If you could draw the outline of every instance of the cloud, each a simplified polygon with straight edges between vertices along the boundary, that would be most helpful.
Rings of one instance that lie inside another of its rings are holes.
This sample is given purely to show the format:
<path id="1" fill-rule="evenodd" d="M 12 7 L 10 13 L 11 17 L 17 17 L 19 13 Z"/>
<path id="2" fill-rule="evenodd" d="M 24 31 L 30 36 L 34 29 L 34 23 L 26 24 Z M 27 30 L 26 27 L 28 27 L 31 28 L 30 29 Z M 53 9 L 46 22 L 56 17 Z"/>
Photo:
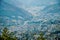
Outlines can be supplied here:
<path id="1" fill-rule="evenodd" d="M 17 17 L 20 19 L 25 19 L 23 17 L 19 16 Z"/>
<path id="2" fill-rule="evenodd" d="M 10 16 L 14 18 L 16 17 L 14 16 Z"/>
<path id="3" fill-rule="evenodd" d="M 34 16 L 40 15 L 38 13 L 39 11 L 44 9 L 46 7 L 44 6 L 35 6 L 33 7 L 34 6 L 26 8 L 24 9 L 26 10 L 32 14 Z"/>
<path id="4" fill-rule="evenodd" d="M 49 2 L 51 3 L 48 3 L 52 5 L 58 3 L 56 2 Z"/>
<path id="5" fill-rule="evenodd" d="M 12 22 L 17 22 L 17 20 L 13 19 Z"/>

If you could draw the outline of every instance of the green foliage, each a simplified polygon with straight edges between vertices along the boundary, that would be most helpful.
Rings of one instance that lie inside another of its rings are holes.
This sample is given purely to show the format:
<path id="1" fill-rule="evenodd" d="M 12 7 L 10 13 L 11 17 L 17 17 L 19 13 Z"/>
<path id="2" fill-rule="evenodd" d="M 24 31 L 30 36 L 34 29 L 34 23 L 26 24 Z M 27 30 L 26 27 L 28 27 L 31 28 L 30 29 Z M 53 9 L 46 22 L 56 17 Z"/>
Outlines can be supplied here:
<path id="1" fill-rule="evenodd" d="M 45 40 L 44 36 L 43 38 L 44 35 L 41 31 L 40 35 L 41 36 L 36 39 L 39 40 Z"/>
<path id="2" fill-rule="evenodd" d="M 1 40 L 17 40 L 16 35 L 15 37 L 13 32 L 8 32 L 10 31 L 6 28 L 4 28 L 2 32 L 2 35 L 0 37 Z"/>

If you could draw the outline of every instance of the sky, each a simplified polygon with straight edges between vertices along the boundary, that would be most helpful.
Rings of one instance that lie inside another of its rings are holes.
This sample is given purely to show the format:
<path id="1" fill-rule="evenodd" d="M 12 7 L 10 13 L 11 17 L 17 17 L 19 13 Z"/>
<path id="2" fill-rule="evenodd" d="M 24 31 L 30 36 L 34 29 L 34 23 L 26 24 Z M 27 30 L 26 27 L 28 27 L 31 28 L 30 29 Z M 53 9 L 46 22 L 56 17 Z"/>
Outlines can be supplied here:
<path id="1" fill-rule="evenodd" d="M 45 0 L 47 1 L 43 0 L 3 0 L 9 3 L 13 4 L 17 5 L 16 4 L 20 6 L 20 5 L 24 5 L 28 7 L 35 6 L 47 5 L 57 3 L 57 0 Z"/>
<path id="2" fill-rule="evenodd" d="M 47 11 L 51 11 L 51 10 L 54 11 L 54 10 L 56 11 L 54 8 L 58 9 L 58 7 L 49 7 L 48 10 L 45 10 L 43 12 L 46 11 L 47 14 L 44 13 L 43 14 L 38 11 L 43 10 L 46 7 L 50 5 L 54 5 L 54 4 L 57 4 L 58 2 L 57 0 L 1 0 L 18 8 L 21 8 L 25 10 L 32 14 L 34 18 L 30 20 L 24 21 L 24 27 L 23 28 L 24 28 L 28 25 L 30 26 L 30 24 L 28 24 L 28 22 L 32 23 L 31 26 L 36 25 L 34 23 L 39 23 L 41 20 L 40 17 L 43 18 L 43 20 L 42 21 L 46 21 L 44 19 L 46 17 L 49 20 L 51 16 L 51 18 L 54 18 L 54 17 L 57 18 L 57 16 L 59 17 L 59 14 L 55 13 L 54 14 L 51 12 L 51 13 L 47 13 Z M 12 20 L 13 22 L 17 22 L 17 20 L 14 19 Z M 11 26 L 13 28 L 13 30 L 17 30 L 15 29 L 16 27 L 13 26 Z M 22 14 L 25 17 L 25 16 L 27 17 L 27 16 L 21 13 L 18 14 Z M 39 24 L 37 24 L 37 26 L 41 28 Z M 19 27 L 17 27 L 18 30 L 20 30 L 18 29 Z M 20 16 L 17 17 L 20 18 Z M 51 15 L 53 14 L 54 16 Z M 18 10 L 17 12 L 19 12 Z M 25 14 L 27 14 L 26 12 Z M 38 18 L 37 16 L 39 16 Z M 22 22 L 22 20 L 20 22 Z M 19 21 L 18 22 L 20 24 Z M 47 15 L 45 16 L 45 15 Z M 56 15 L 58 15 L 56 16 Z M 49 16 L 47 17 L 47 16 Z M 21 24 L 23 24 L 21 23 Z M 47 9 L 47 8 L 46 9 Z M 7 10 L 7 9 L 6 9 Z M 60 10 L 60 9 L 59 9 Z M 15 12 L 15 11 L 14 11 Z M 21 11 L 20 11 L 21 12 Z M 14 16 L 13 16 L 14 17 Z M 41 17 L 42 16 L 42 17 Z M 22 18 L 22 17 L 21 17 Z M 43 17 L 44 17 L 44 18 Z M 25 18 L 26 19 L 26 18 Z M 32 21 L 31 20 L 32 20 Z M 36 20 L 36 21 L 35 20 Z M 35 22 L 34 21 L 35 21 Z M 20 26 L 20 25 L 19 25 Z"/>

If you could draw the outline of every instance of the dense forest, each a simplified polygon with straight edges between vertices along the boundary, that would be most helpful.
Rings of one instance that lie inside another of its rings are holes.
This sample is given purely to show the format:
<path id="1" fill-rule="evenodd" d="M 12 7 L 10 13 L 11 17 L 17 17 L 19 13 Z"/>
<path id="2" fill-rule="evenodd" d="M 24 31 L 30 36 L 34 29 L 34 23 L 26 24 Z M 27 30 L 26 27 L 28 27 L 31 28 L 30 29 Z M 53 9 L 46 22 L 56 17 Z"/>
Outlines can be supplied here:
<path id="1" fill-rule="evenodd" d="M 60 31 L 55 32 L 50 34 L 47 34 L 44 38 L 44 32 L 41 31 L 39 34 L 35 33 L 31 33 L 27 34 L 28 33 L 23 33 L 19 34 L 20 36 L 20 38 L 16 36 L 17 35 L 13 32 L 10 32 L 8 28 L 5 27 L 2 31 L 2 33 L 0 33 L 0 40 L 51 40 L 51 38 L 52 36 L 56 38 L 54 40 L 58 39 L 59 40 L 60 39 L 57 34 L 57 37 L 56 35 L 54 36 L 54 34 L 56 34 L 60 33 Z M 49 37 L 50 37 L 50 38 L 49 39 Z M 53 38 L 52 37 L 52 39 L 53 39 Z"/>

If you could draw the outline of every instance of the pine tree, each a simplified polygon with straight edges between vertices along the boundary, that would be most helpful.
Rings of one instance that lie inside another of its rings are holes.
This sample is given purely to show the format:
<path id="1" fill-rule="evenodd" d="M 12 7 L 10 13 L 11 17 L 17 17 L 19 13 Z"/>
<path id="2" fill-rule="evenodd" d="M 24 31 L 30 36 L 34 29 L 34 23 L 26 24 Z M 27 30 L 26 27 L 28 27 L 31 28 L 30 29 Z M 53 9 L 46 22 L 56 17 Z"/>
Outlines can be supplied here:
<path id="1" fill-rule="evenodd" d="M 17 40 L 17 39 L 16 35 L 15 37 L 13 32 L 8 32 L 10 31 L 6 28 L 4 28 L 2 32 L 2 34 L 0 38 L 3 40 Z"/>
<path id="2" fill-rule="evenodd" d="M 46 39 L 42 36 L 44 36 L 42 32 L 40 33 L 40 37 L 37 38 L 37 40 L 44 40 Z"/>

